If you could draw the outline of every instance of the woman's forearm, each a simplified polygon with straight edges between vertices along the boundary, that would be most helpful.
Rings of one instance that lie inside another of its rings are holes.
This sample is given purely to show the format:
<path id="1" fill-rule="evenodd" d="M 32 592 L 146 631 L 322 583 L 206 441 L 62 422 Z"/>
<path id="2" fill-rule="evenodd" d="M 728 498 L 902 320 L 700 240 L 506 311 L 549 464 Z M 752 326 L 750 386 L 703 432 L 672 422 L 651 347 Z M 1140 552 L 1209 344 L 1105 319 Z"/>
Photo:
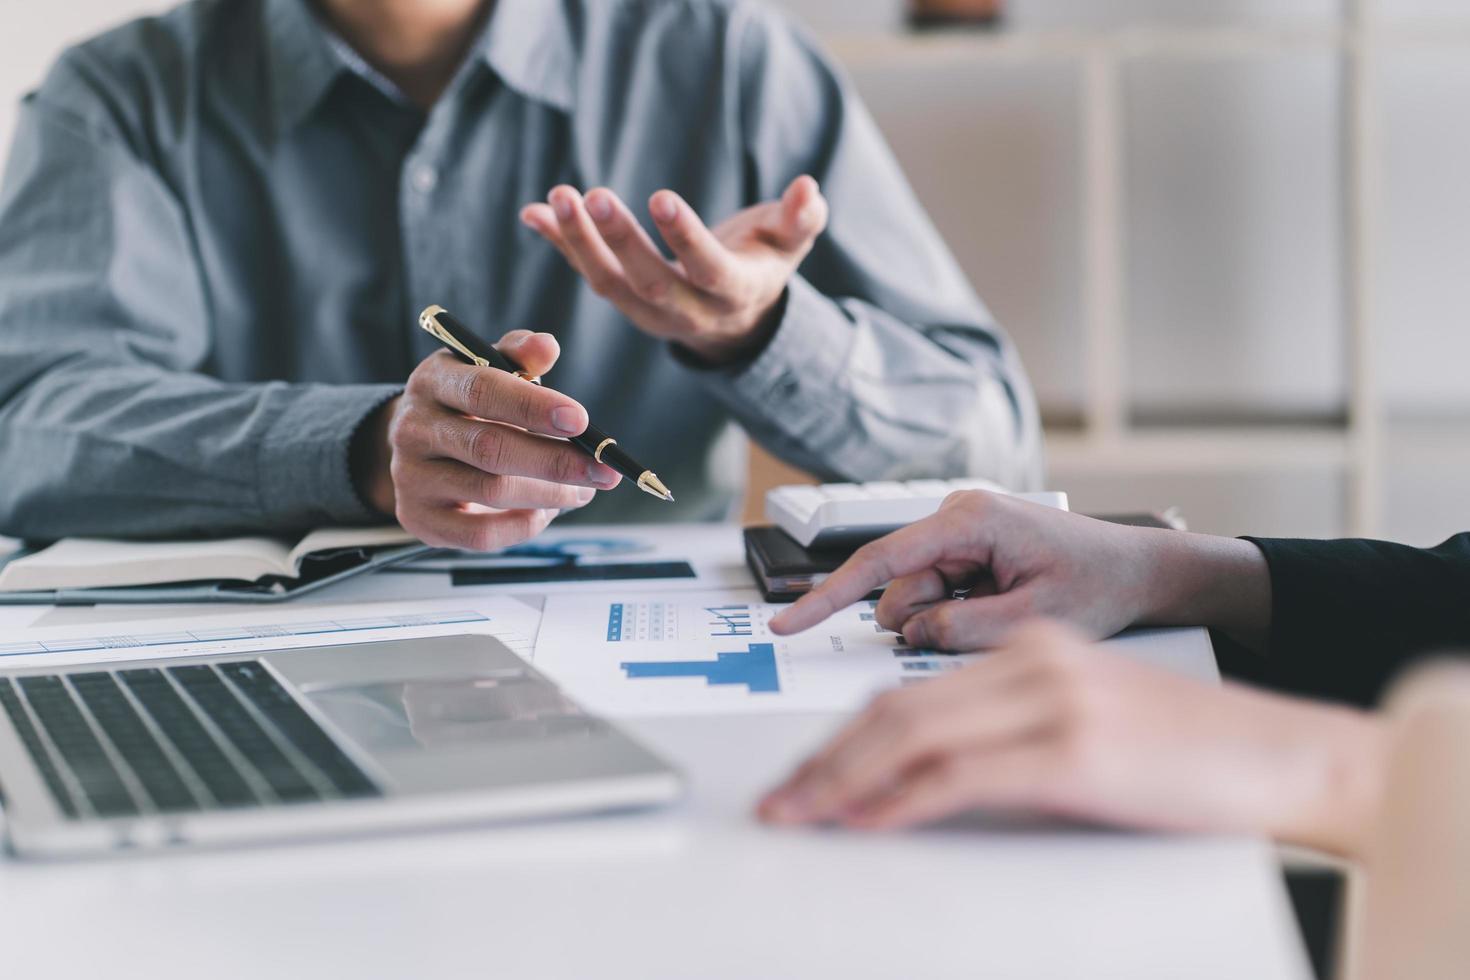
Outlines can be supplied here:
<path id="1" fill-rule="evenodd" d="M 1266 558 L 1256 546 L 1245 540 L 1163 530 L 1148 530 L 1147 546 L 1151 571 L 1148 581 L 1148 600 L 1142 625 L 1186 625 L 1205 626 L 1222 630 L 1253 650 L 1264 651 L 1271 624 L 1271 580 Z"/>
<path id="2" fill-rule="evenodd" d="M 1363 857 L 1376 824 L 1388 763 L 1388 724 L 1381 716 L 1347 707 L 1295 701 L 1282 706 L 1296 716 L 1277 733 L 1277 761 L 1282 774 L 1276 817 L 1263 828 L 1277 839 L 1351 857 Z"/>

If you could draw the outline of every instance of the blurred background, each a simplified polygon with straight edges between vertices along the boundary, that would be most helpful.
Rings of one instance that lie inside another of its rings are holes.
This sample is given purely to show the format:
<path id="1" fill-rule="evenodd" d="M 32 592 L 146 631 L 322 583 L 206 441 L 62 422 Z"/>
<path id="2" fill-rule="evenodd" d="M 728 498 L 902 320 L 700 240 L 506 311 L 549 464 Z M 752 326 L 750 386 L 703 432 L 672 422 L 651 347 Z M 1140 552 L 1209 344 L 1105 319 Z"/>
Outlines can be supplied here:
<path id="1" fill-rule="evenodd" d="M 1194 529 L 1217 532 L 1315 536 L 1367 533 L 1426 545 L 1470 526 L 1470 6 L 1460 0 L 1011 0 L 996 28 L 912 31 L 901 0 L 778 0 L 819 35 L 864 95 L 922 199 L 980 292 L 1019 344 L 1038 390 L 1049 432 L 1050 485 L 1070 492 L 1075 510 L 1180 509 Z M 44 5 L 0 0 L 0 140 L 8 146 L 17 98 L 36 83 L 62 44 L 163 4 L 113 0 L 64 0 Z"/>

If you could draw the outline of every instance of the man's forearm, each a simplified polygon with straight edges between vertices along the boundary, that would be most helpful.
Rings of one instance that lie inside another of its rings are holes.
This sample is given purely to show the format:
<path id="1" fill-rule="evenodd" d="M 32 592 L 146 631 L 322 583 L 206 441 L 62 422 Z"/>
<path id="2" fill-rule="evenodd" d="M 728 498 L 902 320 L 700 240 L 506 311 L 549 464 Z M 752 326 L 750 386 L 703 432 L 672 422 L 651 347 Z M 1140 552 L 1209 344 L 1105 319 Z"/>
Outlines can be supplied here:
<path id="1" fill-rule="evenodd" d="M 204 376 L 146 365 L 77 360 L 56 364 L 11 396 L 0 412 L 0 532 L 41 540 L 66 536 L 155 537 L 191 534 L 286 532 L 320 524 L 381 520 L 361 504 L 349 476 L 347 444 L 354 429 L 394 389 L 384 386 L 226 384 Z"/>
<path id="2" fill-rule="evenodd" d="M 755 360 L 736 371 L 710 371 L 711 387 L 754 438 L 786 461 L 827 478 L 861 480 L 980 475 L 1017 489 L 1034 489 L 1040 471 L 1040 446 L 1028 385 L 1019 368 L 984 338 L 982 327 L 915 325 L 862 301 L 832 299 L 798 277 L 792 284 L 783 322 Z"/>

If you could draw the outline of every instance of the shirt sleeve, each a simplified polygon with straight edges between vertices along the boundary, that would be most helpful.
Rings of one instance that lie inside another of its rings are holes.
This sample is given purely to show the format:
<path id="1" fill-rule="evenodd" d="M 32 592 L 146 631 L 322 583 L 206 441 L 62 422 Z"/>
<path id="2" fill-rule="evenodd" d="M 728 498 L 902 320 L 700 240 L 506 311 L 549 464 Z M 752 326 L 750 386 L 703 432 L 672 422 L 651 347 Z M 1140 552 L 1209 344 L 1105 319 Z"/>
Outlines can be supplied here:
<path id="1" fill-rule="evenodd" d="M 0 196 L 0 474 L 0 532 L 37 540 L 78 535 L 129 537 L 298 530 L 323 524 L 373 521 L 351 483 L 347 451 L 353 430 L 394 391 L 379 385 L 341 386 L 224 382 L 207 374 L 211 353 L 209 305 L 182 209 L 160 176 L 117 134 L 91 119 L 47 103 L 44 89 L 24 104 Z"/>
<path id="2" fill-rule="evenodd" d="M 1470 651 L 1470 532 L 1428 549 L 1374 540 L 1249 539 L 1264 552 L 1270 571 L 1272 594 L 1272 624 L 1262 679 L 1271 685 L 1304 694 L 1328 697 L 1367 706 L 1376 702 L 1389 682 L 1409 663 L 1422 655 Z"/>
<path id="3" fill-rule="evenodd" d="M 732 63 L 739 65 L 739 96 L 733 111 L 752 201 L 777 198 L 793 178 L 806 172 L 817 178 L 830 205 L 829 226 L 789 287 L 783 315 L 769 344 L 749 364 L 711 373 L 711 389 L 757 440 L 788 461 L 823 477 L 858 480 L 970 475 L 987 477 L 1016 489 L 1036 489 L 1041 477 L 1040 432 L 1032 390 L 1011 342 L 991 320 L 914 196 L 867 110 L 815 44 L 779 16 L 759 7 L 739 7 L 731 25 Z"/>

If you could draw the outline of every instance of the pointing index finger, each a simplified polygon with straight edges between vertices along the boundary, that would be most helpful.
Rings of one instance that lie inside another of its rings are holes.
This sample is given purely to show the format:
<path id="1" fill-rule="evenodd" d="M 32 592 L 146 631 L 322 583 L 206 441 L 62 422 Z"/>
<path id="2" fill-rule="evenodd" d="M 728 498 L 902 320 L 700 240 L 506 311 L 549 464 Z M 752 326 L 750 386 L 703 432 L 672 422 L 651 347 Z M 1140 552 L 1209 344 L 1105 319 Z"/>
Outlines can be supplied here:
<path id="1" fill-rule="evenodd" d="M 934 515 L 861 547 L 824 581 L 805 596 L 770 620 L 769 628 L 778 635 L 797 633 L 818 624 L 836 612 L 896 578 L 930 567 L 942 559 L 950 539 L 940 515 Z"/>

